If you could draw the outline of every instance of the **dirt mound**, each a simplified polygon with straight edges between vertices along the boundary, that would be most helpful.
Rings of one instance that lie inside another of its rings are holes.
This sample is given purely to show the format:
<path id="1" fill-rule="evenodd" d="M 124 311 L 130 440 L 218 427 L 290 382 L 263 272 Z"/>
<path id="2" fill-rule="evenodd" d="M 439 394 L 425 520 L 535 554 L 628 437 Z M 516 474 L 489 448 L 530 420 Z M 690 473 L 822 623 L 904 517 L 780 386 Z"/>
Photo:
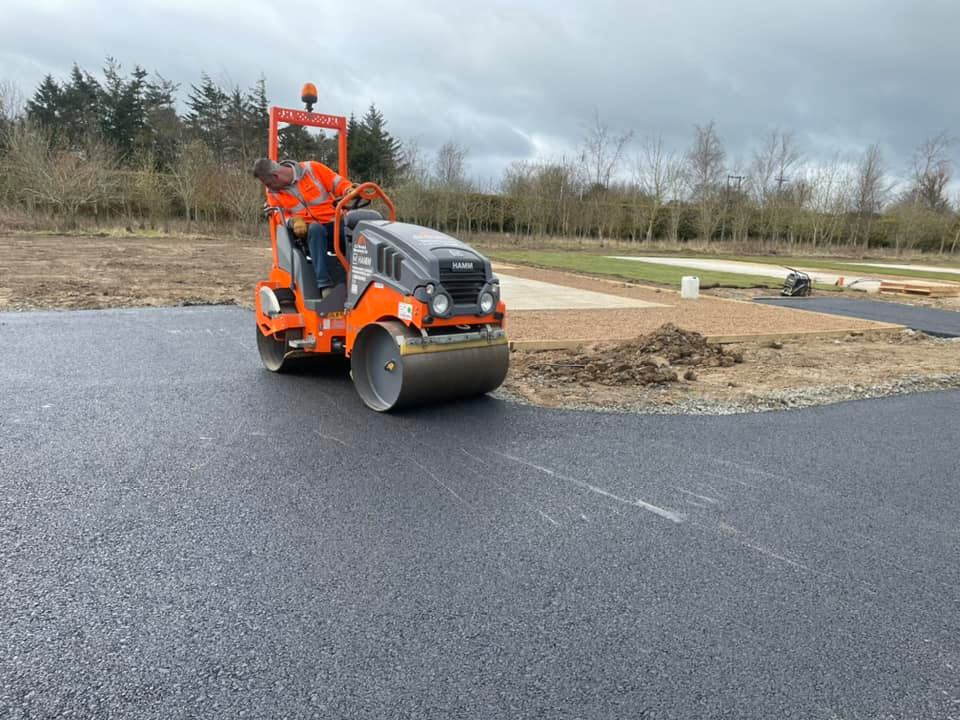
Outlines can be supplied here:
<path id="1" fill-rule="evenodd" d="M 742 354 L 736 351 L 728 351 L 721 346 L 708 344 L 703 335 L 666 324 L 652 333 L 625 342 L 597 344 L 583 349 L 535 353 L 520 361 L 518 370 L 525 376 L 540 376 L 543 380 L 559 382 L 590 382 L 612 386 L 628 384 L 655 384 L 678 381 L 678 367 L 687 380 L 695 379 L 694 367 L 728 367 L 743 361 Z"/>

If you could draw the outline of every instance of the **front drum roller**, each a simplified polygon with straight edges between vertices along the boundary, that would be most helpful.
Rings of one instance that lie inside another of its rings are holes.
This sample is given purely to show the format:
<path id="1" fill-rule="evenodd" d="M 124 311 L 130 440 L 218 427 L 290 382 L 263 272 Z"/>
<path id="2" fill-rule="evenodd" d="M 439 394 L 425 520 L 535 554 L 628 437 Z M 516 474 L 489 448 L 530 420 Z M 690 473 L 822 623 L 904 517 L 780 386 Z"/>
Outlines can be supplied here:
<path id="1" fill-rule="evenodd" d="M 351 372 L 357 392 L 368 407 L 380 412 L 482 395 L 499 387 L 505 379 L 509 365 L 509 349 L 505 339 L 494 343 L 465 343 L 460 347 L 453 343 L 415 350 L 401 348 L 405 340 L 420 340 L 420 334 L 398 321 L 385 321 L 366 326 L 358 336 L 351 353 Z"/>

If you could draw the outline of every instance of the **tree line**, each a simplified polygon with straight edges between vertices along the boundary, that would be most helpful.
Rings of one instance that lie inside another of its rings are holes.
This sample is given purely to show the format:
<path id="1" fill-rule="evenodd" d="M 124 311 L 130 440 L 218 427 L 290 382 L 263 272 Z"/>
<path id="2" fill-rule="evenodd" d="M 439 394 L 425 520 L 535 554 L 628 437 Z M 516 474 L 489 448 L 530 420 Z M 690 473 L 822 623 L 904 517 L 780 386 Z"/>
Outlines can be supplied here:
<path id="1" fill-rule="evenodd" d="M 392 137 L 382 112 L 372 104 L 362 116 L 349 118 L 350 179 L 377 181 L 391 192 L 404 219 L 455 232 L 494 232 L 524 235 L 652 241 L 763 242 L 816 249 L 889 247 L 953 253 L 960 250 L 960 197 L 948 197 L 955 169 L 952 157 L 956 139 L 946 131 L 920 142 L 906 169 L 889 165 L 878 143 L 856 155 L 815 161 L 806 158 L 795 133 L 775 128 L 757 142 L 748 159 L 732 162 L 715 122 L 694 126 L 687 148 L 668 148 L 659 137 L 636 139 L 632 132 L 610 129 L 597 112 L 584 129 L 579 148 L 569 158 L 514 162 L 498 181 L 480 185 L 467 174 L 469 149 L 449 140 L 428 158 L 415 141 Z M 152 224 L 176 214 L 190 221 L 230 219 L 250 224 L 257 223 L 263 192 L 249 174 L 253 159 L 266 154 L 269 98 L 263 77 L 248 89 L 218 83 L 205 73 L 187 89 L 136 65 L 128 74 L 109 57 L 99 77 L 75 65 L 66 79 L 45 78 L 24 103 L 11 83 L 0 83 L 0 197 L 4 204 L 56 214 L 66 219 L 126 217 Z M 284 127 L 280 132 L 280 156 L 337 164 L 337 138 L 301 127 Z"/>
<path id="2" fill-rule="evenodd" d="M 184 110 L 178 113 L 179 85 L 138 65 L 126 74 L 116 60 L 108 58 L 99 77 L 75 64 L 64 80 L 47 75 L 24 103 L 12 82 L 0 83 L 0 161 L 3 173 L 0 191 L 4 203 L 53 212 L 71 220 L 82 216 L 141 215 L 155 220 L 177 212 L 189 220 L 214 220 L 226 217 L 249 222 L 255 221 L 262 201 L 262 190 L 251 176 L 252 161 L 267 154 L 270 101 L 263 76 L 250 88 L 222 85 L 205 73 L 185 91 Z M 388 186 L 404 171 L 401 143 L 387 132 L 384 115 L 372 104 L 361 117 L 350 116 L 348 139 L 351 176 L 373 179 Z M 313 129 L 285 125 L 279 132 L 280 157 L 318 160 L 337 167 L 337 138 Z"/>

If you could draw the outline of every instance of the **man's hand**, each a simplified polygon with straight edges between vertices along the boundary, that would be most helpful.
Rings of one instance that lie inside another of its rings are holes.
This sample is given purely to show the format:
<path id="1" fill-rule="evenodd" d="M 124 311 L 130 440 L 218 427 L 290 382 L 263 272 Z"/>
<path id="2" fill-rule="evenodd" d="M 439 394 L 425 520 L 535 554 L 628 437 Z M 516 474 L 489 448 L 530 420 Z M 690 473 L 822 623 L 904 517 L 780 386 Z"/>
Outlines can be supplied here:
<path id="1" fill-rule="evenodd" d="M 301 217 L 295 217 L 292 222 L 292 229 L 295 236 L 301 239 L 305 238 L 307 234 L 307 222 Z"/>
<path id="2" fill-rule="evenodd" d="M 268 203 L 264 203 L 261 210 L 262 214 L 265 218 L 269 218 L 273 213 L 279 212 L 279 208 L 275 206 Z"/>
<path id="3" fill-rule="evenodd" d="M 352 183 L 339 195 L 338 200 L 343 200 L 347 196 L 353 192 L 359 187 L 357 183 Z"/>

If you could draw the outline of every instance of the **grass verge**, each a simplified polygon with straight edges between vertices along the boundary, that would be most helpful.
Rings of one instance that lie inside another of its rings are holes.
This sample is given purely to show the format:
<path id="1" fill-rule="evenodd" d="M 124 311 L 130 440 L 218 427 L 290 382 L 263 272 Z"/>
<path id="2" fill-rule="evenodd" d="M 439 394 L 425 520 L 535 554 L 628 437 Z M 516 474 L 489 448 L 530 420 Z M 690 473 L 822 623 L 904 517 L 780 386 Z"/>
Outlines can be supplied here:
<path id="1" fill-rule="evenodd" d="M 500 262 L 526 264 L 555 269 L 568 270 L 599 275 L 606 275 L 636 282 L 646 282 L 679 287 L 682 276 L 694 274 L 699 275 L 701 288 L 723 287 L 744 288 L 780 288 L 783 283 L 782 278 L 757 276 L 723 272 L 703 271 L 636 261 L 618 260 L 598 255 L 573 251 L 528 251 L 494 250 L 489 253 L 489 257 Z"/>

